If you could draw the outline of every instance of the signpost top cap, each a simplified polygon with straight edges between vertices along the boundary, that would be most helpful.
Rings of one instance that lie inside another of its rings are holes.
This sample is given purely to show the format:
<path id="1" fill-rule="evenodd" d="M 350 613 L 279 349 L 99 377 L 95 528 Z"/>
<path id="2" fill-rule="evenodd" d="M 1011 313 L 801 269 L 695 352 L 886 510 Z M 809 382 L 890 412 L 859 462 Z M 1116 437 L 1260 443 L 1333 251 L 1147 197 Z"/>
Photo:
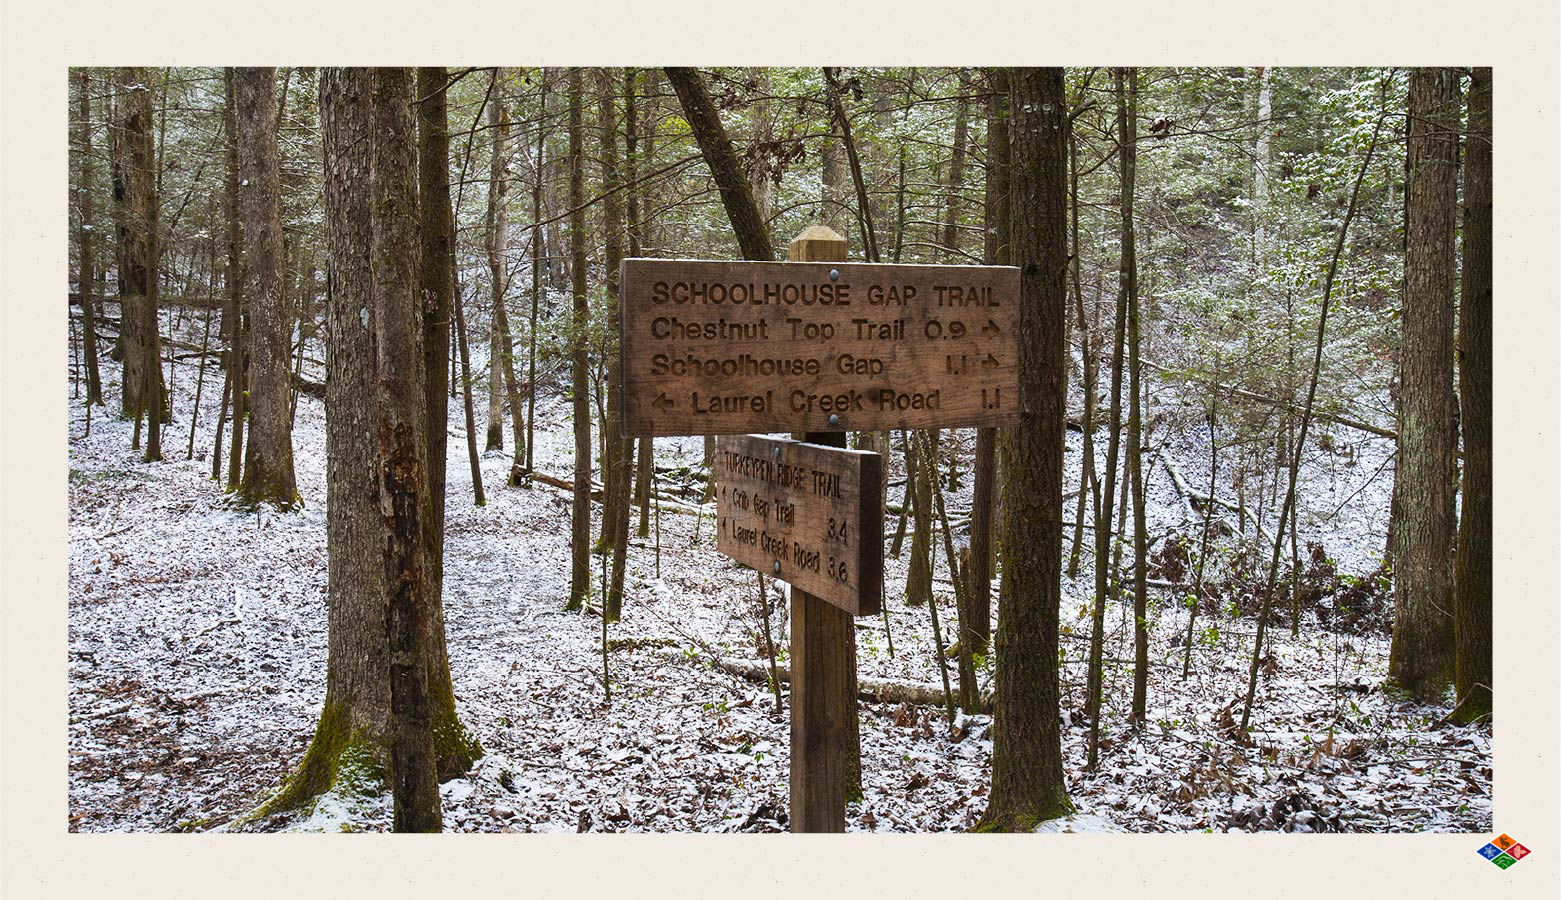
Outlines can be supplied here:
<path id="1" fill-rule="evenodd" d="M 846 261 L 847 240 L 828 226 L 820 225 L 810 225 L 789 243 L 788 260 L 795 262 L 817 261 L 821 262 Z"/>

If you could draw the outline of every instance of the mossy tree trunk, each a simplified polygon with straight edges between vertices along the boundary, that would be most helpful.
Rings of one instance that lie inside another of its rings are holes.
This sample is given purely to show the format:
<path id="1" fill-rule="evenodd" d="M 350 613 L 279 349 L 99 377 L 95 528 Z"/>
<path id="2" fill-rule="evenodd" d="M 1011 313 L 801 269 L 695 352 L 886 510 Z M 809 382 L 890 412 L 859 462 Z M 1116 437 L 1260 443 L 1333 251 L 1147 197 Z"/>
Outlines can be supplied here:
<path id="1" fill-rule="evenodd" d="M 392 584 L 387 578 L 387 529 L 405 521 L 381 512 L 380 456 L 381 395 L 377 382 L 382 333 L 380 272 L 394 256 L 381 245 L 387 216 L 416 216 L 416 195 L 404 187 L 388 194 L 383 179 L 410 177 L 383 163 L 413 151 L 379 146 L 386 141 L 412 141 L 409 129 L 386 130 L 380 121 L 393 114 L 375 105 L 401 102 L 410 116 L 410 84 L 400 101 L 385 98 L 399 92 L 376 89 L 376 69 L 329 69 L 322 73 L 320 106 L 324 149 L 326 236 L 332 262 L 332 300 L 328 305 L 327 441 L 328 639 L 326 695 L 315 734 L 296 773 L 258 812 L 262 814 L 285 811 L 333 789 L 369 789 L 390 774 L 392 656 L 388 630 Z M 427 692 L 428 718 L 438 775 L 443 779 L 463 773 L 483 751 L 457 719 L 442 637 L 427 632 L 443 620 L 429 608 L 416 643 Z M 421 252 L 414 242 L 400 251 L 411 257 L 400 273 L 416 282 Z M 402 560 L 416 569 L 438 571 L 429 561 L 403 554 Z M 421 381 L 404 387 L 422 404 L 426 387 Z M 417 456 L 422 458 L 425 420 L 417 418 Z M 425 590 L 424 607 L 435 605 L 436 593 Z M 417 327 L 417 353 L 426 335 Z"/>
<path id="2" fill-rule="evenodd" d="M 424 530 L 431 576 L 433 629 L 428 681 L 435 714 L 450 723 L 458 740 L 440 739 L 441 775 L 464 772 L 481 752 L 474 739 L 465 739 L 457 721 L 448 661 L 442 599 L 445 508 L 448 455 L 448 386 L 445 364 L 449 351 L 454 288 L 454 227 L 449 184 L 449 140 L 446 92 L 447 73 L 443 66 L 418 69 L 418 174 L 421 227 L 421 265 L 427 410 L 426 425 L 429 490 L 427 520 L 431 526 Z"/>
<path id="3" fill-rule="evenodd" d="M 384 619 L 388 645 L 390 709 L 389 730 L 394 832 L 438 832 L 442 827 L 428 671 L 434 645 L 429 562 L 424 533 L 428 503 L 423 309 L 420 258 L 414 78 L 410 68 L 386 67 L 369 70 L 372 141 L 369 190 L 373 199 L 369 268 L 372 280 L 377 488 L 380 555 L 387 605 Z"/>

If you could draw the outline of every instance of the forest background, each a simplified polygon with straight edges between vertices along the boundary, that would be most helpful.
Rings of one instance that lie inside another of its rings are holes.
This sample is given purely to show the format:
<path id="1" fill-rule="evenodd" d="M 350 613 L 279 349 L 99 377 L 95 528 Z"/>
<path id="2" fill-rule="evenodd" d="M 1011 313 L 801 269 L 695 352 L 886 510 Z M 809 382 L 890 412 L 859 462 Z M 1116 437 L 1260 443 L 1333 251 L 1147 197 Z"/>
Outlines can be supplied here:
<path id="1" fill-rule="evenodd" d="M 6 223 L 9 237 L 6 241 L 6 253 L 8 257 L 8 274 L 6 292 L 6 347 L 5 366 L 11 371 L 29 357 L 17 345 L 25 330 L 27 343 L 36 341 L 37 345 L 58 346 L 64 341 L 64 327 L 58 317 L 46 318 L 39 314 L 39 319 L 30 324 L 23 318 L 17 318 L 14 304 L 17 267 L 12 264 L 20 251 L 25 250 L 26 244 L 13 239 L 17 236 L 26 236 L 37 230 L 36 225 L 31 228 L 16 228 L 16 216 L 19 206 L 11 200 L 17 197 L 17 187 L 8 180 L 8 202 L 6 206 Z M 1543 608 L 1536 608 L 1531 616 L 1525 619 L 1521 629 L 1514 623 L 1509 630 L 1500 626 L 1497 634 L 1499 666 L 1520 666 L 1525 660 L 1536 661 L 1543 666 L 1548 659 L 1553 670 L 1553 621 L 1553 605 L 1545 604 Z M 1524 473 L 1525 481 L 1524 494 L 1537 493 L 1544 498 L 1552 498 L 1554 490 L 1547 490 L 1547 479 L 1553 480 L 1553 455 L 1546 454 L 1553 446 L 1526 440 L 1515 440 L 1508 443 L 1499 442 L 1499 461 L 1497 465 L 1499 508 L 1501 508 L 1503 470 Z M 1538 700 L 1533 718 L 1514 718 L 1512 722 L 1514 729 L 1513 746 L 1543 747 L 1552 739 L 1553 727 L 1545 728 L 1548 722 L 1553 726 L 1553 703 L 1545 703 L 1545 698 L 1553 699 L 1553 672 L 1539 672 L 1539 676 L 1529 682 L 1533 687 L 1533 693 L 1522 694 L 1522 701 Z M 1545 73 L 1553 74 L 1553 58 L 1542 59 L 1530 80 L 1524 80 L 1524 67 L 1535 62 L 1533 56 L 1518 54 L 1514 58 L 1514 74 L 1511 78 L 1534 84 L 1534 91 L 1543 97 L 1525 102 L 1525 113 L 1531 105 L 1539 119 L 1518 112 L 1509 116 L 1506 122 L 1519 122 L 1526 127 L 1546 122 L 1556 107 L 1548 101 L 1553 99 L 1553 78 L 1545 78 Z M 1516 384 L 1517 378 L 1503 376 L 1504 367 L 1527 367 L 1532 374 L 1524 380 L 1525 388 L 1523 401 L 1526 407 L 1531 402 L 1543 402 L 1547 392 L 1553 392 L 1553 377 L 1551 371 L 1539 371 L 1542 362 L 1549 362 L 1554 356 L 1543 349 L 1537 353 L 1496 354 L 1499 367 L 1499 385 L 1505 380 L 1509 384 Z M 1502 792 L 1502 815 L 1499 819 L 1499 828 L 1509 828 L 1504 824 L 1508 808 L 1505 803 L 1512 802 L 1513 817 L 1524 816 L 1521 806 L 1533 786 L 1553 785 L 1553 772 L 1525 772 L 1523 760 L 1516 760 L 1510 770 L 1504 757 L 1498 768 L 1513 772 L 1514 783 L 1520 780 L 1524 781 L 1525 789 L 1519 792 Z M 1538 527 L 1531 525 L 1520 535 L 1513 533 L 1510 540 L 1503 544 L 1503 554 L 1510 554 L 1514 558 L 1524 558 L 1524 541 L 1528 541 L 1527 546 L 1553 546 L 1553 509 L 1541 507 L 1537 511 L 1539 520 Z M 1502 348 L 1517 348 L 1529 326 L 1547 323 L 1547 314 L 1553 322 L 1553 309 L 1542 312 L 1525 307 L 1524 329 L 1513 331 L 1511 320 L 1500 315 L 1497 319 L 1497 339 Z M 1500 172 L 1497 193 L 1501 199 L 1497 205 L 1497 239 L 1504 250 L 1499 250 L 1499 271 L 1503 271 L 1502 260 L 1509 259 L 1519 243 L 1502 244 L 1503 240 L 1518 240 L 1517 232 L 1510 228 L 1503 228 L 1503 221 L 1508 221 L 1509 215 L 1523 215 L 1521 210 L 1505 211 L 1502 206 L 1504 200 L 1502 184 L 1510 178 L 1516 178 L 1516 173 Z M 1523 165 L 1525 187 L 1533 187 L 1533 193 L 1538 196 L 1538 201 L 1550 207 L 1544 212 L 1553 212 L 1553 190 L 1544 190 L 1553 184 L 1556 166 L 1539 160 L 1538 173 L 1520 161 L 1513 165 Z M 1520 278 L 1536 278 L 1536 288 L 1541 296 L 1545 296 L 1545 292 L 1553 292 L 1553 278 L 1544 278 L 1546 267 L 1553 268 L 1552 258 L 1546 253 L 1516 254 L 1528 264 Z M 1354 10 L 1353 14 L 1358 30 L 1373 34 L 1387 33 L 1388 14 L 1384 13 L 1380 20 L 1374 19 L 1377 9 L 1366 11 Z M 64 434 L 61 417 L 61 411 L 44 404 L 36 418 L 41 434 Z M 61 258 L 61 244 L 57 239 L 65 225 L 60 220 L 54 234 L 43 243 L 36 259 L 56 259 L 59 271 L 64 271 L 64 262 Z M 1539 225 L 1527 234 L 1527 246 L 1544 245 L 1545 234 L 1553 235 L 1553 218 L 1546 214 L 1527 219 Z M 61 82 L 45 87 L 39 87 L 39 95 L 53 104 L 44 117 L 55 117 L 66 105 Z M 7 469 L 6 490 L 13 496 L 17 495 L 11 491 L 24 491 L 28 489 L 11 476 L 17 463 L 17 457 L 12 450 L 14 446 L 9 439 L 15 432 L 8 428 L 8 442 L 6 458 Z M 1500 390 L 1497 398 L 1497 426 L 1501 432 L 1504 427 L 1518 427 L 1520 422 L 1530 418 L 1527 412 L 1520 419 L 1513 415 L 1514 410 L 1509 407 L 1503 408 L 1503 399 Z M 6 417 L 13 422 L 16 410 L 25 409 L 14 398 L 14 392 L 20 387 L 19 380 L 8 377 L 6 384 Z M 8 564 L 17 558 L 12 555 L 17 533 L 13 526 L 12 510 L 16 510 L 17 504 L 8 501 L 7 538 Z M 11 115 L 8 114 L 8 170 L 14 170 L 19 161 L 27 161 L 31 156 L 17 156 L 10 151 L 15 147 Z M 1317 28 L 1313 31 L 1300 31 L 1299 35 L 1302 40 L 1309 35 L 1322 39 L 1322 33 L 1327 33 L 1328 44 L 1338 46 L 1338 36 L 1325 28 Z M 36 220 L 43 221 L 49 218 L 62 218 L 55 200 L 50 204 L 39 204 L 38 211 L 48 211 Z M 1522 577 L 1523 569 L 1499 567 L 1499 594 L 1502 589 L 1502 584 L 1509 577 Z M 37 370 L 55 379 L 62 376 L 54 362 L 40 364 Z M 59 469 L 59 459 L 38 459 L 37 466 L 45 473 L 51 469 Z M 1537 328 L 1527 334 L 1529 339 L 1553 337 L 1553 328 Z M 1191 23 L 1194 27 L 1194 38 L 1188 46 L 1207 45 L 1208 37 L 1198 37 L 1196 29 L 1204 27 L 1208 23 Z M 6 667 L 8 674 L 8 689 L 13 683 L 9 678 L 14 670 L 14 661 L 23 658 L 10 653 Z M 1552 572 L 1546 572 L 1536 584 L 1543 586 L 1538 590 L 1547 591 L 1552 580 Z M 12 100 L 15 81 L 12 77 L 7 88 L 8 109 L 17 109 Z M 1525 197 L 1524 192 L 1510 193 L 1515 207 L 1534 197 Z M 50 571 L 41 571 L 48 580 L 57 580 L 62 569 L 57 565 Z M 8 806 L 12 804 L 12 799 L 25 800 L 28 791 L 8 792 Z M 44 627 L 31 633 L 41 633 L 45 635 L 58 629 L 58 624 L 41 623 Z M 40 168 L 52 168 L 57 172 L 62 172 L 62 152 L 61 157 L 51 164 L 42 164 Z M 1453 34 L 1453 30 L 1443 38 L 1451 45 L 1459 39 L 1464 39 L 1464 33 Z M 12 648 L 16 631 L 9 626 L 6 635 L 8 650 Z M 45 685 L 37 699 L 47 700 L 52 694 L 53 689 Z M 1497 99 L 1497 119 L 1503 120 L 1503 97 Z M 1536 415 L 1541 417 L 1550 416 L 1550 404 L 1544 404 Z M 8 598 L 8 618 L 13 622 L 18 620 L 10 617 L 18 610 Z M 1510 655 L 1506 646 L 1524 647 L 1525 634 L 1530 653 L 1518 648 Z M 6 763 L 9 778 L 16 756 L 10 754 Z M 8 569 L 8 589 L 17 569 L 12 564 Z M 8 690 L 8 719 L 12 709 L 11 701 L 17 694 Z M 1542 828 L 1539 820 L 1530 815 L 1530 828 Z M 1542 27 L 1535 31 L 1542 34 L 1553 34 L 1553 28 Z M 52 393 L 38 392 L 45 396 L 65 396 L 61 389 Z M 1520 456 L 1526 450 L 1531 462 L 1526 465 Z M 62 484 L 62 475 L 51 483 L 46 479 L 38 479 L 49 484 Z M 1152 25 L 1164 25 L 1156 22 L 1146 22 L 1143 27 L 1152 31 Z M 1553 795 L 1553 791 L 1532 791 L 1537 795 Z M 1360 58 L 1372 58 L 1362 46 Z M 812 30 L 812 27 L 798 28 L 799 34 Z M 51 340 L 39 340 L 36 335 L 48 335 Z M 1503 522 L 1500 518 L 1497 527 L 1502 534 Z M 39 535 L 39 540 L 47 541 L 48 535 Z M 1371 24 L 1377 22 L 1378 30 L 1372 31 Z M 52 284 L 58 284 L 59 279 L 52 276 Z M 1553 145 L 1544 149 L 1553 154 Z M 1539 866 L 1534 866 L 1532 870 L 1538 875 Z M 71 62 L 80 62 L 81 58 L 71 58 Z M 1422 844 L 1422 847 L 1432 847 L 1436 844 Z M 61 742 L 55 741 L 54 747 L 62 746 Z M 1350 850 L 1340 850 L 1347 857 Z M 47 586 L 47 580 L 36 582 Z M 58 198 L 58 189 L 51 197 Z M 8 590 L 8 597 L 17 596 Z M 1552 429 L 1544 429 L 1551 434 L 1555 434 Z M 23 621 L 37 621 L 37 619 L 23 619 Z M 31 324 L 36 324 L 36 329 L 31 329 Z M 14 37 L 8 37 L 9 41 L 14 41 Z M 1509 659 L 1503 663 L 1503 656 Z M 1540 459 L 1532 459 L 1536 454 Z M 56 711 L 60 707 L 56 701 Z M 577 19 L 574 25 L 580 25 Z M 1159 31 L 1164 34 L 1170 31 Z M 24 316 L 27 310 L 22 310 Z"/>

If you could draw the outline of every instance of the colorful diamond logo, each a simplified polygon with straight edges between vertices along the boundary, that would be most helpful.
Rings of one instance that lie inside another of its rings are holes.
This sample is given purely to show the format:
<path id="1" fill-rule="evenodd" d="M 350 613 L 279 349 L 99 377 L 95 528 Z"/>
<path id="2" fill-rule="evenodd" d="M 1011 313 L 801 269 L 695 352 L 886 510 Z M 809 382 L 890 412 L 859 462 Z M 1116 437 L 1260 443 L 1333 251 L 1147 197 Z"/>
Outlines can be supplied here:
<path id="1" fill-rule="evenodd" d="M 1477 850 L 1480 855 L 1504 870 L 1510 867 L 1530 853 L 1529 849 L 1516 841 L 1510 835 L 1503 833 Z"/>

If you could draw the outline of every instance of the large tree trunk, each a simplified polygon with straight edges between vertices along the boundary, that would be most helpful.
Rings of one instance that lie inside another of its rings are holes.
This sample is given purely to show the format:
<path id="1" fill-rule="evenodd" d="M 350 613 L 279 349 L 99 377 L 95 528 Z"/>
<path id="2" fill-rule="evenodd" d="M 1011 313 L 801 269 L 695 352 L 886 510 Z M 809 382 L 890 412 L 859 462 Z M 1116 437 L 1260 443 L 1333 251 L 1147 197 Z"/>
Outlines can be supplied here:
<path id="1" fill-rule="evenodd" d="M 637 183 L 640 157 L 640 135 L 644 135 L 644 156 L 648 161 L 647 168 L 653 167 L 654 131 L 650 119 L 653 85 L 648 83 L 644 89 L 646 96 L 641 100 L 637 95 L 637 70 L 631 67 L 625 80 L 626 158 L 625 181 L 630 184 Z M 635 485 L 633 502 L 638 505 L 639 515 L 636 533 L 640 538 L 649 537 L 651 479 L 654 462 L 653 438 L 647 436 L 638 439 L 634 469 Z M 627 200 L 627 229 L 630 257 L 641 257 L 648 240 L 651 202 L 641 202 L 642 186 L 629 188 Z M 646 70 L 647 82 L 653 81 L 654 70 Z"/>
<path id="2" fill-rule="evenodd" d="M 1012 73 L 1012 206 L 1014 261 L 1021 269 L 1021 422 L 1005 443 L 1005 560 L 998 621 L 991 792 L 981 829 L 1030 832 L 1040 822 L 1073 811 L 1063 783 L 1059 717 L 1058 631 L 1062 534 L 1062 470 L 1065 415 L 1066 271 L 1066 142 L 1069 129 L 1062 68 L 1013 69 Z"/>
<path id="3" fill-rule="evenodd" d="M 290 325 L 284 290 L 284 255 L 277 148 L 277 115 L 274 68 L 239 68 L 235 70 L 235 107 L 239 130 L 238 152 L 245 240 L 245 271 L 251 303 L 250 356 L 248 379 L 249 441 L 237 495 L 248 504 L 270 503 L 286 510 L 299 502 L 294 473 L 290 418 Z"/>
<path id="4" fill-rule="evenodd" d="M 864 255 L 869 262 L 881 261 L 873 218 L 873 205 L 869 197 L 860 158 L 846 111 L 838 78 L 839 69 L 834 67 L 824 67 L 823 72 L 826 82 L 826 99 L 832 111 L 834 124 L 839 130 L 854 188 L 857 202 L 855 211 L 864 247 Z"/>
<path id="5" fill-rule="evenodd" d="M 753 197 L 752 189 L 702 79 L 694 68 L 668 67 L 664 70 L 681 103 L 685 117 L 715 181 L 744 258 L 751 260 L 772 261 L 775 255 L 768 228 Z"/>
<path id="6" fill-rule="evenodd" d="M 508 118 L 503 99 L 502 83 L 503 67 L 493 69 L 493 80 L 487 107 L 487 125 L 492 138 L 488 192 L 486 246 L 491 300 L 487 431 L 485 450 L 502 450 L 504 446 L 503 425 L 507 372 L 505 361 L 510 351 L 510 336 L 504 299 L 507 284 L 505 255 L 507 251 L 507 192 Z"/>
<path id="7" fill-rule="evenodd" d="M 1409 82 L 1409 192 L 1401 364 L 1400 445 L 1395 484 L 1401 517 L 1394 535 L 1395 616 L 1388 675 L 1403 688 L 1422 698 L 1435 698 L 1451 679 L 1453 659 L 1453 570 L 1455 527 L 1455 467 L 1456 429 L 1453 388 L 1454 334 L 1454 234 L 1457 199 L 1457 152 L 1459 127 L 1458 74 L 1449 67 L 1414 69 Z"/>
<path id="8" fill-rule="evenodd" d="M 418 168 L 421 239 L 422 316 L 424 325 L 423 357 L 426 376 L 426 434 L 429 492 L 424 534 L 430 575 L 430 604 L 433 620 L 427 685 L 436 719 L 456 722 L 455 699 L 449 669 L 443 609 L 443 560 L 448 452 L 448 393 L 446 357 L 449 353 L 455 242 L 449 183 L 449 141 L 446 88 L 447 74 L 443 66 L 418 69 Z M 441 774 L 465 772 L 482 752 L 474 736 L 438 744 Z"/>
<path id="9" fill-rule="evenodd" d="M 1454 609 L 1456 640 L 1455 680 L 1458 705 L 1455 717 L 1467 723 L 1492 713 L 1492 273 L 1492 73 L 1489 67 L 1473 69 L 1468 100 L 1468 120 L 1464 162 L 1463 254 L 1459 360 L 1460 409 L 1464 443 L 1463 490 L 1454 579 Z"/>
<path id="10" fill-rule="evenodd" d="M 422 329 L 419 323 L 417 222 L 410 76 L 397 70 L 325 69 L 319 83 L 324 148 L 326 238 L 331 258 L 332 297 L 328 304 L 327 423 L 328 656 L 325 699 L 314 737 L 297 771 L 259 813 L 290 810 L 331 789 L 360 790 L 391 775 L 392 679 L 414 692 L 420 677 L 427 695 L 427 719 L 439 775 L 453 778 L 482 751 L 456 718 L 447 667 L 431 634 L 436 625 L 420 514 L 425 508 L 426 427 Z M 414 613 L 413 649 L 390 646 L 392 595 L 405 590 L 396 608 Z M 384 469 L 381 448 L 394 452 L 395 465 Z M 409 651 L 422 663 L 409 669 Z M 392 567 L 408 574 L 389 579 Z"/>
<path id="11" fill-rule="evenodd" d="M 370 153 L 372 211 L 368 265 L 373 286 L 370 314 L 374 352 L 376 467 L 380 554 L 387 603 L 385 621 L 388 638 L 390 763 L 394 802 L 393 831 L 431 832 L 442 830 L 428 670 L 434 647 L 429 561 L 423 530 L 428 527 L 426 384 L 422 292 L 419 269 L 417 166 L 413 74 L 409 68 L 371 69 L 365 86 L 369 92 L 369 117 L 373 134 Z"/>
<path id="12" fill-rule="evenodd" d="M 103 405 L 96 328 L 97 295 L 96 244 L 96 228 L 93 147 L 91 132 L 91 91 L 89 69 L 83 67 L 77 71 L 78 95 L 77 149 L 79 172 L 77 188 L 78 288 L 82 309 L 82 346 L 87 388 L 86 403 Z"/>
<path id="13" fill-rule="evenodd" d="M 118 70 L 114 139 L 115 185 L 120 243 L 120 273 L 123 412 L 128 418 L 146 414 L 148 424 L 145 457 L 148 461 L 160 459 L 160 426 L 164 418 L 158 308 L 160 249 L 154 149 L 152 139 L 152 103 L 147 71 L 139 67 L 124 67 Z"/>
<path id="14" fill-rule="evenodd" d="M 970 579 L 971 631 L 975 636 L 973 649 L 985 654 L 990 640 L 991 583 L 995 556 L 993 539 L 996 472 L 996 428 L 979 428 L 976 437 L 970 541 L 971 555 Z M 1010 257 L 1009 174 L 1010 170 L 1008 77 L 1005 69 L 993 67 L 986 70 L 989 88 L 987 112 L 986 179 L 984 198 L 984 262 L 990 265 L 1008 264 Z"/>
<path id="15" fill-rule="evenodd" d="M 228 255 L 226 272 L 227 302 L 223 320 L 226 358 L 231 397 L 231 426 L 227 485 L 230 490 L 240 483 L 247 404 L 245 396 L 247 353 L 244 317 L 242 243 L 239 202 L 239 162 L 234 69 L 229 67 L 224 70 L 225 94 L 225 127 L 227 164 L 224 213 L 227 221 Z"/>
<path id="16" fill-rule="evenodd" d="M 626 563 L 629 489 L 629 443 L 622 434 L 621 419 L 622 370 L 616 338 L 617 328 L 608 327 L 606 349 L 608 373 L 606 381 L 607 396 L 603 424 L 605 453 L 602 462 L 605 488 L 602 509 L 602 552 L 612 554 L 610 584 L 603 604 L 607 622 L 617 621 L 621 611 Z M 623 255 L 621 197 L 614 190 L 621 185 L 618 154 L 618 120 L 615 101 L 621 87 L 614 69 L 596 70 L 600 141 L 601 189 L 606 195 L 603 202 L 604 258 L 606 321 L 611 324 L 619 322 L 619 270 Z"/>
<path id="17" fill-rule="evenodd" d="M 571 584 L 566 609 L 581 609 L 591 591 L 590 554 L 591 418 L 589 399 L 590 375 L 586 333 L 589 320 L 587 301 L 583 113 L 584 93 L 582 69 L 573 66 L 569 75 L 569 222 L 572 278 L 571 383 L 574 442 L 573 491 L 571 515 Z"/>

